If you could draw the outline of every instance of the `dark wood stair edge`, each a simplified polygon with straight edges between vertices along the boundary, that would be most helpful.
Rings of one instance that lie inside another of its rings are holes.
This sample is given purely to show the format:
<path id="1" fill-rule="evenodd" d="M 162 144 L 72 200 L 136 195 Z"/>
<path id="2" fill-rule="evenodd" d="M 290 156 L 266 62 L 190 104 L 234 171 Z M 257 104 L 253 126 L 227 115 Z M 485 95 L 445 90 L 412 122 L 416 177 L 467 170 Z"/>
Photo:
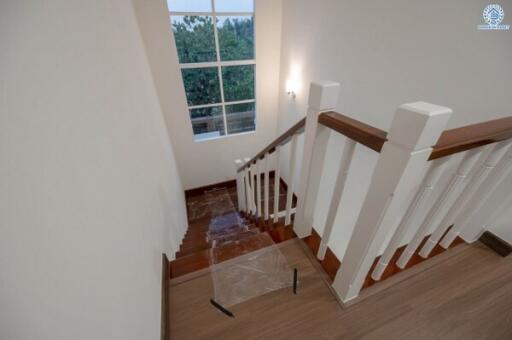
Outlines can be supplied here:
<path id="1" fill-rule="evenodd" d="M 162 271 L 161 304 L 161 340 L 171 340 L 170 329 L 170 301 L 169 297 L 170 291 L 170 262 L 164 252 L 162 255 Z"/>
<path id="2" fill-rule="evenodd" d="M 170 262 L 170 277 L 173 279 L 209 267 L 209 253 L 211 248 L 180 257 L 178 257 L 174 260 Z M 274 242 L 274 243 L 279 244 L 293 238 L 297 237 L 291 228 L 293 226 L 284 226 L 277 224 L 277 227 L 263 232 L 268 233 Z M 228 243 L 226 247 L 230 246 Z"/>
<path id="3" fill-rule="evenodd" d="M 313 258 L 318 262 L 329 278 L 331 284 L 341 264 L 341 262 L 330 248 L 328 247 L 323 261 L 318 260 L 317 255 L 321 239 L 319 235 L 313 227 L 311 235 L 306 237 L 302 239 L 305 244 L 308 248 L 312 254 Z"/>
<path id="4" fill-rule="evenodd" d="M 505 257 L 512 253 L 512 245 L 510 244 L 493 233 L 489 231 L 485 231 L 478 240 L 486 246 L 501 256 Z"/>
<path id="5" fill-rule="evenodd" d="M 178 259 L 189 255 L 193 255 L 195 253 L 200 252 L 206 250 L 208 250 L 212 247 L 209 245 L 205 245 L 207 246 L 198 246 L 190 248 L 187 248 L 183 250 L 176 252 L 176 259 Z"/>
<path id="6" fill-rule="evenodd" d="M 209 274 L 211 271 L 211 267 L 206 267 L 191 272 L 174 277 L 170 276 L 170 286 L 175 286 L 195 279 L 202 276 Z M 293 238 L 283 242 L 277 243 L 272 246 L 279 248 L 283 247 L 289 243 L 287 242 L 294 242 L 298 240 L 298 238 Z M 249 253 L 241 255 L 244 256 L 248 256 Z M 264 248 L 262 248 L 255 250 L 256 252 Z M 227 260 L 228 261 L 232 260 L 235 258 Z"/>

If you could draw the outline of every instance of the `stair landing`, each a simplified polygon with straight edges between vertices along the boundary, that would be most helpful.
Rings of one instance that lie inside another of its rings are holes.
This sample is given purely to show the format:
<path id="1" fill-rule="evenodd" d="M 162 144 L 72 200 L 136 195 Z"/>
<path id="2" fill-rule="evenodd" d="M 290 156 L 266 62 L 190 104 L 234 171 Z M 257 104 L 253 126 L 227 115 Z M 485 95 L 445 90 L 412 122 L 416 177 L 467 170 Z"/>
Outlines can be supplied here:
<path id="1" fill-rule="evenodd" d="M 170 319 L 172 339 L 338 339 L 465 339 L 512 339 L 510 320 L 512 305 L 512 257 L 502 258 L 478 243 L 466 246 L 463 250 L 427 270 L 374 295 L 347 309 L 341 308 L 320 273 L 300 246 L 298 238 L 278 245 L 292 267 L 297 267 L 299 271 L 299 281 L 298 294 L 294 296 L 290 289 L 281 289 L 236 305 L 230 308 L 235 317 L 231 318 L 221 313 L 210 305 L 209 300 L 213 295 L 212 280 L 209 271 L 184 282 L 170 281 Z"/>

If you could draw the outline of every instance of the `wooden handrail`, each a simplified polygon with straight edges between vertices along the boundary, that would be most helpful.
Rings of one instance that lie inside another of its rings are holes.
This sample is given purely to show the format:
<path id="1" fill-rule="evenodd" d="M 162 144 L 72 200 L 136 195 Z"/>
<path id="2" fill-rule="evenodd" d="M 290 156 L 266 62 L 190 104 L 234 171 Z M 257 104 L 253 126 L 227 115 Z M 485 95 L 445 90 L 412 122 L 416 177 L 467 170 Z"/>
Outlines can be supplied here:
<path id="1" fill-rule="evenodd" d="M 443 132 L 430 155 L 429 160 L 433 160 L 489 144 L 512 138 L 512 116 L 476 124 L 448 130 Z M 319 123 L 336 131 L 357 142 L 366 146 L 375 151 L 380 152 L 384 144 L 387 140 L 387 132 L 374 127 L 336 112 L 331 111 L 320 114 L 318 120 Z M 258 159 L 264 158 L 265 154 L 274 152 L 276 147 L 285 143 L 295 134 L 299 133 L 304 129 L 305 123 L 305 118 L 303 118 L 265 148 L 248 162 L 238 169 L 238 173 L 243 170 Z"/>
<path id="2" fill-rule="evenodd" d="M 444 131 L 435 146 L 429 160 L 432 160 L 451 155 L 457 153 L 465 151 L 485 145 L 490 144 L 512 138 L 512 116 L 462 127 Z"/>
<path id="3" fill-rule="evenodd" d="M 368 147 L 378 152 L 380 152 L 386 140 L 387 133 L 386 132 L 336 112 L 326 112 L 319 115 L 319 123 L 336 131 L 355 141 Z"/>
<path id="4" fill-rule="evenodd" d="M 255 156 L 248 162 L 247 162 L 241 167 L 236 172 L 241 172 L 247 167 L 258 159 L 264 158 L 265 154 L 269 153 L 269 154 L 274 152 L 276 147 L 281 145 L 287 142 L 294 135 L 300 133 L 304 129 L 305 125 L 306 118 L 303 118 L 271 143 Z"/>
<path id="5" fill-rule="evenodd" d="M 498 119 L 444 131 L 435 146 L 429 159 L 432 160 L 458 153 L 489 144 L 512 138 L 512 117 Z M 386 132 L 336 112 L 326 112 L 319 115 L 319 123 L 320 123 L 334 130 L 359 143 L 363 144 L 379 153 L 386 140 L 387 133 Z"/>

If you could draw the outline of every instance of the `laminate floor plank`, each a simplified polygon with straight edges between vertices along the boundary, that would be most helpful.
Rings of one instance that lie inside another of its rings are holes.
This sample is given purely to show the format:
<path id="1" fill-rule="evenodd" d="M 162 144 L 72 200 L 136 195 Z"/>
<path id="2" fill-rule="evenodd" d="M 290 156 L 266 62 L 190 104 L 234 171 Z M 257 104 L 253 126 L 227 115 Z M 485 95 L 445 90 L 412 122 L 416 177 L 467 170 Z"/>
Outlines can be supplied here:
<path id="1" fill-rule="evenodd" d="M 512 339 L 512 257 L 502 258 L 477 242 L 443 262 L 345 309 L 341 308 L 320 274 L 304 252 L 304 248 L 298 245 L 299 240 L 286 241 L 281 248 L 290 265 L 299 269 L 299 284 L 298 295 L 293 295 L 291 289 L 284 289 L 261 296 L 230 308 L 236 318 L 230 318 L 214 309 L 209 302 L 213 295 L 213 288 L 209 272 L 178 285 L 171 282 L 170 292 L 171 310 L 171 339 L 380 339 L 465 339 Z"/>

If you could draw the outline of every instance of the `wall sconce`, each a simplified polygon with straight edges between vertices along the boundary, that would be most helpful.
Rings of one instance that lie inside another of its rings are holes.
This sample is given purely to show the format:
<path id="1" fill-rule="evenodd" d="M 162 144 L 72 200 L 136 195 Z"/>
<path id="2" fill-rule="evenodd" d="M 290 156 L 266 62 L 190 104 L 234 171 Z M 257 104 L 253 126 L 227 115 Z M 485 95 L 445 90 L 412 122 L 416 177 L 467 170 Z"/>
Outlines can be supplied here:
<path id="1" fill-rule="evenodd" d="M 286 90 L 287 94 L 294 98 L 296 97 L 296 93 L 298 89 L 298 80 L 296 79 L 288 79 L 286 82 Z"/>

